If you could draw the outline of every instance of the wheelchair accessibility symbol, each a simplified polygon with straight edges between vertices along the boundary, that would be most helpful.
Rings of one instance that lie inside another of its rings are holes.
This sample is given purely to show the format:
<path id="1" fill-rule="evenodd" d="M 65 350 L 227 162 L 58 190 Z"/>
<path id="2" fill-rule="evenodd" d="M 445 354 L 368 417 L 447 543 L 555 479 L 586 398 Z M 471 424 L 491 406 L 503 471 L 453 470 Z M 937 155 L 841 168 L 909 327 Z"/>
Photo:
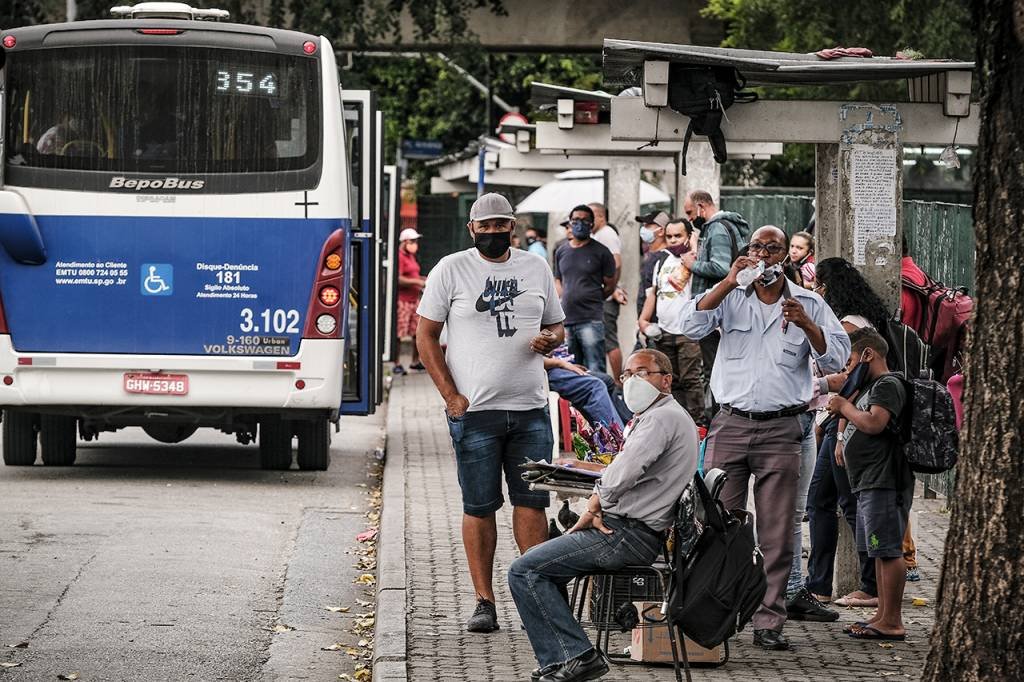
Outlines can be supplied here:
<path id="1" fill-rule="evenodd" d="M 141 293 L 146 296 L 170 296 L 173 292 L 173 266 L 169 264 L 143 264 L 141 270 Z"/>

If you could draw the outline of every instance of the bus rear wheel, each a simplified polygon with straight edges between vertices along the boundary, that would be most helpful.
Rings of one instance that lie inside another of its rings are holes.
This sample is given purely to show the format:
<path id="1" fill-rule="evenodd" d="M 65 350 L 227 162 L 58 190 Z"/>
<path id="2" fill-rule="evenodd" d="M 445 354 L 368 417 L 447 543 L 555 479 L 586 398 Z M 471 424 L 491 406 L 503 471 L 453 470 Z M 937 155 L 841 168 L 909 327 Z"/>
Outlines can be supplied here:
<path id="1" fill-rule="evenodd" d="M 77 418 L 59 415 L 40 415 L 40 438 L 43 463 L 48 466 L 69 466 L 75 463 L 77 451 Z"/>
<path id="2" fill-rule="evenodd" d="M 36 416 L 32 413 L 7 409 L 3 413 L 3 459 L 6 466 L 30 466 L 34 464 L 37 456 L 37 443 Z"/>
<path id="3" fill-rule="evenodd" d="M 319 418 L 312 421 L 299 422 L 296 426 L 296 430 L 298 438 L 297 460 L 299 469 L 309 471 L 324 471 L 328 469 L 330 462 L 330 454 L 329 450 L 330 442 L 329 424 L 327 418 Z"/>
<path id="4" fill-rule="evenodd" d="M 291 422 L 275 416 L 260 419 L 259 429 L 260 467 L 266 470 L 286 470 L 291 467 L 292 459 L 292 451 L 291 447 L 293 426 Z"/>

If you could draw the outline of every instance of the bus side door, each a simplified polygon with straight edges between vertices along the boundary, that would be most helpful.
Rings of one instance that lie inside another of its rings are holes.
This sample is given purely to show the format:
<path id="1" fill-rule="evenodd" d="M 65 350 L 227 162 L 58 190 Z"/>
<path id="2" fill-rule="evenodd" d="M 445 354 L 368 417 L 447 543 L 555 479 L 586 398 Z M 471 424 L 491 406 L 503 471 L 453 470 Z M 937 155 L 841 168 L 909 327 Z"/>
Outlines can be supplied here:
<path id="1" fill-rule="evenodd" d="M 370 91 L 342 91 L 347 152 L 349 156 L 352 216 L 352 229 L 348 262 L 349 274 L 349 316 L 345 331 L 346 343 L 341 414 L 362 415 L 372 414 L 382 399 L 383 377 L 380 305 L 386 304 L 386 290 L 380 288 L 382 260 L 383 227 L 381 223 L 381 205 L 382 118 L 376 107 L 376 99 Z"/>
<path id="2" fill-rule="evenodd" d="M 387 238 L 384 246 L 384 261 L 382 291 L 386 291 L 387 304 L 384 308 L 385 343 L 382 355 L 382 361 L 398 361 L 399 341 L 397 334 L 397 288 L 399 264 L 398 259 L 398 237 L 400 224 L 401 184 L 401 176 L 397 166 L 387 164 L 384 168 L 384 190 L 382 194 L 384 201 L 384 217 L 387 227 Z"/>

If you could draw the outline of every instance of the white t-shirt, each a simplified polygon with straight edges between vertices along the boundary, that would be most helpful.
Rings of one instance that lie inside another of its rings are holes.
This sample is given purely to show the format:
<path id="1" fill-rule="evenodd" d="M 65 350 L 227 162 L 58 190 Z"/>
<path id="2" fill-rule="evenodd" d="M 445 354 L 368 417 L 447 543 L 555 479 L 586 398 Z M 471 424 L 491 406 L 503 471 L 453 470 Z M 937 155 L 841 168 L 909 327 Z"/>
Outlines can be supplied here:
<path id="1" fill-rule="evenodd" d="M 469 411 L 494 410 L 526 410 L 544 407 L 549 404 L 543 358 L 528 347 L 531 339 L 539 333 L 542 325 L 555 324 L 565 319 L 555 288 L 552 272 L 544 259 L 522 250 L 512 249 L 509 259 L 502 263 L 493 263 L 483 258 L 475 247 L 444 257 L 430 272 L 417 313 L 430 320 L 447 323 L 448 339 L 446 361 L 457 388 L 470 401 Z"/>
<path id="2" fill-rule="evenodd" d="M 652 283 L 656 296 L 656 309 L 659 327 L 666 333 L 678 335 L 682 333 L 682 314 L 686 304 L 692 297 L 691 289 L 692 285 L 692 274 L 681 267 L 682 262 L 680 258 L 669 254 L 660 264 L 656 265 L 652 279 Z M 685 284 L 681 290 L 677 288 L 681 279 L 685 279 Z"/>

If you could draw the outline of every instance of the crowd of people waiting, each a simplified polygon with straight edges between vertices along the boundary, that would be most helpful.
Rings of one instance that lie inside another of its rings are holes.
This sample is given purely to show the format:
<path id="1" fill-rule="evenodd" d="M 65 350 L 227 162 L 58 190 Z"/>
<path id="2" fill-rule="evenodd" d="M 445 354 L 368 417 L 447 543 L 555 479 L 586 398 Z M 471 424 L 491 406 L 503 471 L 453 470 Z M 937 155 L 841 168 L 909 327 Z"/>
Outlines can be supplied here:
<path id="1" fill-rule="evenodd" d="M 619 309 L 630 297 L 619 285 L 623 245 L 602 204 L 578 205 L 567 214 L 564 239 L 548 253 L 544 230 L 528 229 L 525 248 L 513 248 L 514 211 L 505 197 L 488 193 L 473 204 L 468 227 L 475 247 L 444 258 L 429 275 L 418 311 L 418 353 L 443 398 L 464 500 L 463 536 L 478 605 L 466 628 L 473 633 L 498 629 L 492 578 L 496 534 L 495 511 L 503 505 L 501 479 L 504 472 L 512 505 L 514 536 L 523 556 L 512 565 L 508 580 L 540 665 L 533 678 L 546 682 L 597 679 L 608 664 L 591 646 L 559 595 L 569 580 L 594 568 L 654 561 L 672 504 L 697 468 L 698 426 L 707 428 L 704 468 L 719 467 L 729 475 L 721 498 L 728 509 L 745 509 L 751 475 L 758 534 L 768 580 L 768 591 L 753 618 L 754 644 L 773 651 L 791 648 L 782 628 L 788 619 L 834 621 L 840 615 L 830 607 L 838 532 L 837 508 L 854 532 L 861 564 L 859 590 L 834 598 L 835 604 L 876 607 L 874 617 L 844 627 L 856 639 L 901 640 L 907 635 L 899 612 L 905 581 L 919 579 L 909 518 L 915 478 L 901 457 L 894 424 L 908 398 L 895 373 L 907 371 L 905 360 L 886 339 L 894 316 L 851 263 L 838 257 L 815 261 L 813 234 L 766 225 L 753 231 L 741 215 L 720 210 L 708 192 L 694 191 L 686 197 L 683 216 L 673 218 L 661 210 L 638 217 L 643 252 L 635 345 L 625 360 L 618 346 Z M 525 459 L 551 459 L 552 443 L 546 395 L 548 388 L 561 394 L 593 423 L 626 426 L 624 447 L 595 488 L 581 519 L 568 535 L 546 542 L 548 495 L 527 489 L 515 467 Z M 802 521 L 809 520 L 811 543 L 806 575 L 801 560 Z M 439 339 L 447 325 L 447 353 Z M 905 253 L 904 270 L 917 267 Z M 408 283 L 421 284 L 410 270 Z"/>

